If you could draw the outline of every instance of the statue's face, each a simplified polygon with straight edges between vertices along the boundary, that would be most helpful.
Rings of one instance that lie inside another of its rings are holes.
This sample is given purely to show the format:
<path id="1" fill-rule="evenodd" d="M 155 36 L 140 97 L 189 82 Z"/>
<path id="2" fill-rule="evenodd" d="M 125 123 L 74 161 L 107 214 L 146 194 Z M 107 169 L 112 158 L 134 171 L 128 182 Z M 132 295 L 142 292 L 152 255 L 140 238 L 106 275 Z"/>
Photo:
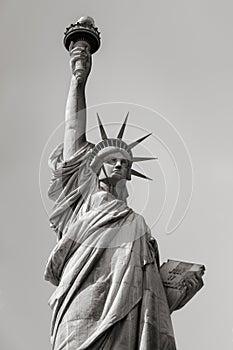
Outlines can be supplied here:
<path id="1" fill-rule="evenodd" d="M 105 157 L 104 156 L 104 160 L 103 164 L 107 175 L 110 180 L 117 181 L 128 178 L 127 177 L 127 173 L 129 168 L 130 168 L 130 164 L 129 160 L 124 158 L 121 152 L 116 152 L 109 154 Z"/>

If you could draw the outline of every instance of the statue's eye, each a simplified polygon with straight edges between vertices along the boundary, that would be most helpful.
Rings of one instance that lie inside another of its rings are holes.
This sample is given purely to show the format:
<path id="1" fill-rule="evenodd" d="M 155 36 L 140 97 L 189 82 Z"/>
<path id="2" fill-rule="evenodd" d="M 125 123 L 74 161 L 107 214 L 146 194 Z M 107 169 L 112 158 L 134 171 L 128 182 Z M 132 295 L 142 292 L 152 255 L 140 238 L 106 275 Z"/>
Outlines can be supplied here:
<path id="1" fill-rule="evenodd" d="M 116 163 L 116 159 L 114 158 L 110 159 L 107 161 L 107 163 L 112 165 Z"/>
<path id="2" fill-rule="evenodd" d="M 128 160 L 127 159 L 123 159 L 121 163 L 122 165 L 127 167 L 128 165 Z"/>

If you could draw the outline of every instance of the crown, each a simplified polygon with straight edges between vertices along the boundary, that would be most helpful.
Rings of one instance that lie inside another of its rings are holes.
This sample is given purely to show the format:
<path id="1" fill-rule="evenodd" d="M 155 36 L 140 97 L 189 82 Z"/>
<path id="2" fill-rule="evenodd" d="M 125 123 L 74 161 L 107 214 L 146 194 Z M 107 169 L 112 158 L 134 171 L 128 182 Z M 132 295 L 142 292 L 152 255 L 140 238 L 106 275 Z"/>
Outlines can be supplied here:
<path id="1" fill-rule="evenodd" d="M 81 17 L 77 22 L 72 24 L 68 27 L 67 27 L 65 32 L 64 35 L 64 44 L 65 48 L 69 51 L 70 43 L 73 41 L 82 40 L 87 41 L 90 45 L 90 50 L 92 55 L 94 53 L 99 49 L 100 45 L 100 33 L 95 25 L 94 19 L 88 16 L 86 17 Z"/>
<path id="2" fill-rule="evenodd" d="M 107 134 L 101 121 L 98 112 L 97 114 L 98 124 L 102 140 L 95 145 L 92 149 L 90 157 L 91 162 L 96 155 L 103 149 L 107 147 L 116 147 L 123 150 L 127 152 L 132 163 L 144 161 L 157 159 L 157 157 L 134 157 L 132 153 L 132 149 L 143 141 L 152 134 L 150 133 L 140 138 L 133 142 L 128 145 L 122 139 L 127 123 L 129 112 L 128 112 L 116 138 L 108 138 Z M 141 173 L 131 168 L 131 175 L 132 175 L 145 179 L 153 180 L 152 179 Z"/>

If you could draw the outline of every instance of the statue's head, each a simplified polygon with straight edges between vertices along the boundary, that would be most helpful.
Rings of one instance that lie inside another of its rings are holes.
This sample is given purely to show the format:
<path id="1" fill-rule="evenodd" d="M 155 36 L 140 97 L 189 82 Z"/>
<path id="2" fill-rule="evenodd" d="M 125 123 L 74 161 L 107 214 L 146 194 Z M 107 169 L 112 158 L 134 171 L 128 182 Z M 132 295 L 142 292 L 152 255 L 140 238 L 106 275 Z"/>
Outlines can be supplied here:
<path id="1" fill-rule="evenodd" d="M 132 149 L 150 135 L 149 134 L 135 141 L 128 145 L 122 139 L 123 134 L 126 126 L 128 115 L 128 113 L 126 117 L 116 138 L 108 138 L 104 128 L 97 113 L 102 142 L 101 141 L 95 145 L 91 152 L 91 161 L 93 161 L 96 157 L 100 157 L 101 169 L 97 168 L 97 174 L 100 180 L 104 179 L 108 179 L 112 182 L 117 182 L 120 180 L 131 180 L 131 174 L 145 179 L 151 179 L 146 176 L 142 174 L 131 168 L 133 163 L 146 160 L 156 159 L 157 158 L 139 157 L 133 157 Z"/>
<path id="2" fill-rule="evenodd" d="M 100 179 L 108 178 L 110 182 L 115 183 L 121 180 L 131 180 L 131 171 L 132 161 L 131 157 L 129 153 L 123 149 L 117 147 L 111 146 L 110 146 L 101 150 L 98 155 L 102 158 L 103 162 L 102 168 L 99 174 L 98 174 Z"/>

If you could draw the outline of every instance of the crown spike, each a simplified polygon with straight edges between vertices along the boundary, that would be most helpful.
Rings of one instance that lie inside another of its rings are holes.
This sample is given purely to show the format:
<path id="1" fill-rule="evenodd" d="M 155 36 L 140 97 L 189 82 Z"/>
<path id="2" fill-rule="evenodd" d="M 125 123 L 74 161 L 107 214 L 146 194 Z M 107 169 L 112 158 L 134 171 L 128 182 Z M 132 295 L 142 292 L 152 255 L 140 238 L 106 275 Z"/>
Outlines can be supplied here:
<path id="1" fill-rule="evenodd" d="M 99 127 L 100 132 L 102 139 L 103 140 L 108 139 L 107 135 L 101 121 L 98 113 L 97 112 L 97 116 Z"/>
<path id="2" fill-rule="evenodd" d="M 129 112 L 128 112 L 123 123 L 119 132 L 117 136 L 117 138 L 118 138 L 122 139 L 125 129 L 127 123 L 128 115 L 129 117 Z"/>
<path id="3" fill-rule="evenodd" d="M 135 147 L 137 145 L 143 141 L 153 133 L 150 133 L 146 135 L 130 144 L 129 146 L 128 144 L 128 148 L 131 149 Z"/>
<path id="4" fill-rule="evenodd" d="M 133 157 L 133 162 L 138 162 L 150 160 L 155 160 L 159 158 L 157 157 Z"/>
<path id="5" fill-rule="evenodd" d="M 137 171 L 133 169 L 131 169 L 131 175 L 132 175 L 145 179 L 152 180 L 152 179 Z"/>

